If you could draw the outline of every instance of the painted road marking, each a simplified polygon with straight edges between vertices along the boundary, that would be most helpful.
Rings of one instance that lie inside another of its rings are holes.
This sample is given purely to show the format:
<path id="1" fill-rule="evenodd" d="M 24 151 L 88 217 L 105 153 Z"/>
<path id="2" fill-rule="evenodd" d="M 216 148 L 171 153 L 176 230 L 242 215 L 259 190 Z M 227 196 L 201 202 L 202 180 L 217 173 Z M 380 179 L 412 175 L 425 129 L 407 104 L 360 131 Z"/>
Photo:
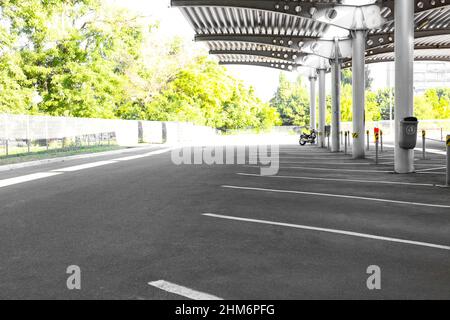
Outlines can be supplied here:
<path id="1" fill-rule="evenodd" d="M 151 152 L 141 155 L 132 156 L 113 160 L 95 162 L 91 163 L 58 169 L 52 170 L 49 172 L 44 172 L 32 174 L 1 180 L 0 181 L 0 188 L 22 183 L 28 182 L 36 180 L 50 177 L 62 174 L 66 172 L 73 172 L 82 170 L 92 168 L 118 163 L 120 161 L 127 161 L 161 154 L 165 153 L 174 149 L 173 147 L 168 149 L 164 149 Z"/>
<path id="2" fill-rule="evenodd" d="M 442 161 L 442 160 L 435 161 L 419 159 L 414 159 L 415 163 L 413 164 L 416 166 L 428 166 L 428 167 L 432 166 L 439 167 L 443 166 Z M 393 162 L 389 162 L 389 164 L 395 164 L 395 162 L 391 161 Z M 426 163 L 419 163 L 422 161 L 426 161 Z"/>
<path id="3" fill-rule="evenodd" d="M 433 167 L 435 168 L 424 169 L 416 170 L 417 173 L 431 171 L 446 169 L 448 167 Z"/>
<path id="4" fill-rule="evenodd" d="M 439 150 L 435 149 L 427 149 L 427 153 L 430 153 L 442 155 L 446 155 L 446 152 L 444 151 Z M 390 148 L 395 148 L 395 146 L 393 145 L 386 144 L 383 146 Z M 421 148 L 416 148 L 413 150 L 417 151 L 421 151 L 422 153 L 423 149 Z"/>
<path id="5" fill-rule="evenodd" d="M 433 160 L 427 160 L 427 163 L 417 163 L 418 161 L 422 161 L 422 159 L 415 159 L 415 164 L 413 164 L 417 167 L 422 166 L 420 167 L 429 166 L 427 167 L 432 166 L 440 167 L 442 165 L 442 161 L 445 159 L 441 160 L 431 161 Z M 384 162 L 379 164 L 388 165 L 393 165 L 396 163 L 394 162 Z"/>
<path id="6" fill-rule="evenodd" d="M 340 160 L 350 160 L 349 158 L 341 157 L 334 157 L 336 158 L 331 157 L 323 158 L 305 157 L 288 157 L 280 156 L 279 158 L 283 160 L 304 160 L 317 161 L 321 161 Z M 254 158 L 256 158 L 255 156 Z"/>
<path id="7" fill-rule="evenodd" d="M 417 174 L 423 174 L 438 175 L 446 175 L 446 173 L 440 172 L 417 172 Z"/>
<path id="8" fill-rule="evenodd" d="M 17 177 L 1 180 L 0 181 L 0 188 L 1 188 L 22 183 L 28 182 L 41 179 L 50 177 L 62 174 L 63 173 L 53 172 L 43 172 L 39 173 L 36 173 Z"/>
<path id="9" fill-rule="evenodd" d="M 334 229 L 323 228 L 301 225 L 284 223 L 262 220 L 243 218 L 205 213 L 207 214 L 202 214 L 205 216 L 222 219 L 238 221 L 245 222 L 249 222 L 268 225 L 286 227 L 305 230 L 322 232 L 356 237 L 391 242 L 413 245 L 438 249 L 446 250 L 450 250 L 450 246 L 408 240 L 396 238 L 386 237 L 368 234 L 354 232 Z"/>
<path id="10" fill-rule="evenodd" d="M 111 164 L 118 163 L 115 161 L 109 160 L 111 161 L 102 161 L 85 164 L 69 167 L 53 170 L 51 171 L 54 172 L 73 172 L 87 169 L 92 168 L 103 166 Z"/>
<path id="11" fill-rule="evenodd" d="M 103 166 L 116 163 L 122 161 L 127 161 L 148 157 L 165 153 L 170 151 L 174 149 L 172 148 L 168 148 L 170 149 L 164 149 L 138 155 L 126 157 L 114 159 L 112 160 L 102 161 L 85 164 L 60 169 L 52 170 L 54 172 L 73 172 L 87 169 L 92 168 Z"/>
<path id="12" fill-rule="evenodd" d="M 378 184 L 401 185 L 420 186 L 431 187 L 435 187 L 435 185 L 431 184 L 409 183 L 405 182 L 383 181 L 366 180 L 344 179 L 322 178 L 309 177 L 299 176 L 263 176 L 255 174 L 237 173 L 238 175 L 247 176 L 257 177 L 272 178 L 289 179 L 310 180 L 324 181 L 347 182 L 357 183 Z"/>
<path id="13" fill-rule="evenodd" d="M 345 166 L 349 165 L 353 165 L 357 166 L 361 165 L 362 166 L 369 166 L 373 164 L 371 163 L 357 163 L 359 162 L 351 163 L 347 163 L 329 162 L 317 162 L 313 163 L 299 162 L 280 162 L 280 164 L 287 165 L 294 165 L 298 164 L 309 165 L 345 165 Z"/>
<path id="14" fill-rule="evenodd" d="M 373 170 L 365 170 L 351 169 L 347 169 L 327 168 L 307 167 L 296 167 L 298 166 L 293 167 L 289 166 L 291 167 L 283 167 L 280 169 L 300 169 L 304 170 L 323 171 L 330 171 L 349 172 L 354 172 L 373 173 L 394 173 L 394 171 Z"/>
<path id="15" fill-rule="evenodd" d="M 128 161 L 135 160 L 147 157 L 149 156 L 145 154 L 141 155 L 137 155 L 120 158 L 114 159 L 111 161 Z"/>
<path id="16" fill-rule="evenodd" d="M 175 284 L 162 280 L 158 280 L 160 281 L 148 282 L 149 285 L 170 293 L 185 297 L 194 300 L 223 300 L 223 299 L 212 295 L 197 291 Z"/>
<path id="17" fill-rule="evenodd" d="M 403 201 L 372 198 L 347 195 L 330 194 L 322 193 L 307 192 L 299 191 L 288 190 L 268 189 L 262 188 L 244 187 L 236 186 L 222 185 L 223 188 L 243 190 L 256 191 L 276 193 L 295 194 L 316 196 L 337 198 L 352 199 L 369 201 L 378 202 L 392 203 L 406 205 L 423 206 L 427 207 L 446 208 L 450 208 L 450 205 L 432 204 Z"/>
<path id="18" fill-rule="evenodd" d="M 443 163 L 446 159 L 445 158 L 437 159 L 439 158 L 435 158 L 433 159 L 421 160 L 423 159 L 418 160 L 419 163 L 423 165 L 427 164 L 436 165 L 443 165 Z M 422 162 L 426 162 L 427 163 L 422 163 Z"/>
<path id="19" fill-rule="evenodd" d="M 168 148 L 160 150 L 159 150 L 137 155 L 125 157 L 114 159 L 111 161 L 127 161 L 139 159 L 147 157 L 152 157 L 150 156 L 159 155 L 173 150 L 176 148 Z"/>

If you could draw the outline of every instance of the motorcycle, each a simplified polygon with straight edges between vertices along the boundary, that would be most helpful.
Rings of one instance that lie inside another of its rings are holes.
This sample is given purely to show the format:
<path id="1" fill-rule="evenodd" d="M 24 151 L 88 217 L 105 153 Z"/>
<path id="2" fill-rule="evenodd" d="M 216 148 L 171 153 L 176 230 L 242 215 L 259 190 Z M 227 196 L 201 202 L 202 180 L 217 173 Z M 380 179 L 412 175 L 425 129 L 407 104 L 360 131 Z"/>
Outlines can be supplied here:
<path id="1" fill-rule="evenodd" d="M 314 130 L 312 130 L 310 134 L 306 134 L 306 133 L 301 134 L 299 143 L 300 143 L 301 146 L 305 146 L 307 143 L 314 144 L 316 143 L 317 135 L 316 131 Z"/>

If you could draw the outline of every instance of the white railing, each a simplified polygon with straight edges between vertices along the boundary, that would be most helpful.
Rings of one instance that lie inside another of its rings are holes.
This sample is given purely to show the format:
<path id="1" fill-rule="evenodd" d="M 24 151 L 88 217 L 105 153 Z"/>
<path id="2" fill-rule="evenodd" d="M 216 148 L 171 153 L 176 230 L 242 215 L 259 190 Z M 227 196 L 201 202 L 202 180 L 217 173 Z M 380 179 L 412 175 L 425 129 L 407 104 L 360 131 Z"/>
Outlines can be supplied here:
<path id="1" fill-rule="evenodd" d="M 100 119 L 20 115 L 0 114 L 0 143 L 8 154 L 8 149 L 16 147 L 25 147 L 30 151 L 33 146 L 49 147 L 49 144 L 58 145 L 62 148 L 72 145 L 89 145 L 103 143 L 115 143 L 121 146 L 135 146 L 140 143 L 169 144 L 175 144 L 196 143 L 213 139 L 216 135 L 216 130 L 208 127 L 194 125 L 190 123 L 168 122 Z"/>
<path id="2" fill-rule="evenodd" d="M 419 120 L 419 133 L 420 135 L 422 130 L 425 130 L 427 134 L 427 138 L 442 141 L 445 139 L 446 135 L 450 133 L 450 119 L 448 120 Z M 370 122 L 366 122 L 366 130 L 369 130 L 372 135 L 373 129 L 377 127 L 383 130 L 383 135 L 393 137 L 394 135 L 394 121 L 388 121 Z M 348 122 L 344 122 L 341 126 L 341 131 L 352 131 L 352 123 Z"/>

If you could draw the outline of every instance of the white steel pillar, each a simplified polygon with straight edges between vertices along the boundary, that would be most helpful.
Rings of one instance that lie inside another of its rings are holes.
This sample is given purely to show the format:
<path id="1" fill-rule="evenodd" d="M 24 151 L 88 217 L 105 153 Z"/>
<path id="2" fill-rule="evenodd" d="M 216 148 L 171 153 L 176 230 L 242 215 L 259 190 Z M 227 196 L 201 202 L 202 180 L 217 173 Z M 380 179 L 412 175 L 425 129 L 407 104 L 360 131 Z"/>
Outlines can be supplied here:
<path id="1" fill-rule="evenodd" d="M 407 117 L 413 116 L 414 110 L 413 106 L 414 102 L 413 76 L 414 62 L 414 17 L 415 1 L 407 0 L 396 0 L 395 3 L 395 94 L 395 171 L 398 173 L 410 173 L 414 172 L 414 151 L 402 149 L 399 144 L 400 130 L 400 121 Z"/>
<path id="2" fill-rule="evenodd" d="M 321 69 L 318 71 L 319 75 L 319 146 L 322 148 L 326 147 L 325 146 L 325 135 L 326 115 L 326 80 L 325 82 L 326 76 L 326 71 L 325 69 Z"/>
<path id="3" fill-rule="evenodd" d="M 352 48 L 353 52 L 352 63 L 352 70 L 353 80 L 352 82 L 353 92 L 353 146 L 352 151 L 354 159 L 360 159 L 365 158 L 365 144 L 364 140 L 365 128 L 365 51 L 366 45 L 365 40 L 366 36 L 366 32 L 361 30 L 353 31 Z"/>
<path id="4" fill-rule="evenodd" d="M 316 83 L 317 77 L 315 69 L 312 74 L 309 78 L 310 82 L 310 129 L 313 130 L 317 130 L 316 111 Z"/>
<path id="5" fill-rule="evenodd" d="M 332 112 L 331 135 L 331 152 L 340 152 L 340 131 L 341 109 L 341 69 L 339 55 L 339 48 L 338 39 L 335 42 L 335 57 L 331 63 L 332 65 L 332 72 L 331 70 L 332 78 Z"/>

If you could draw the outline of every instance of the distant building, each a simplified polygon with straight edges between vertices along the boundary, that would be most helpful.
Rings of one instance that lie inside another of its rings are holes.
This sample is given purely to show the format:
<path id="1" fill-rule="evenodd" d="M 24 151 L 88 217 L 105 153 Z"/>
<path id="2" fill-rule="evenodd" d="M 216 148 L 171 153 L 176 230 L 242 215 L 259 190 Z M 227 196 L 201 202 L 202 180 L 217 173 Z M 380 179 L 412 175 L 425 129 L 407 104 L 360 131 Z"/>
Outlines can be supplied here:
<path id="1" fill-rule="evenodd" d="M 414 83 L 415 89 L 416 94 L 421 94 L 427 90 L 431 88 L 446 87 L 450 87 L 450 63 L 444 62 L 429 62 L 425 63 L 415 63 L 414 79 Z"/>
<path id="2" fill-rule="evenodd" d="M 415 95 L 423 94 L 427 89 L 434 88 L 450 87 L 450 62 L 416 62 L 414 68 L 414 81 Z M 374 90 L 395 86 L 395 63 L 386 63 L 382 66 L 378 65 L 371 65 L 371 75 L 374 80 L 372 88 Z"/>

